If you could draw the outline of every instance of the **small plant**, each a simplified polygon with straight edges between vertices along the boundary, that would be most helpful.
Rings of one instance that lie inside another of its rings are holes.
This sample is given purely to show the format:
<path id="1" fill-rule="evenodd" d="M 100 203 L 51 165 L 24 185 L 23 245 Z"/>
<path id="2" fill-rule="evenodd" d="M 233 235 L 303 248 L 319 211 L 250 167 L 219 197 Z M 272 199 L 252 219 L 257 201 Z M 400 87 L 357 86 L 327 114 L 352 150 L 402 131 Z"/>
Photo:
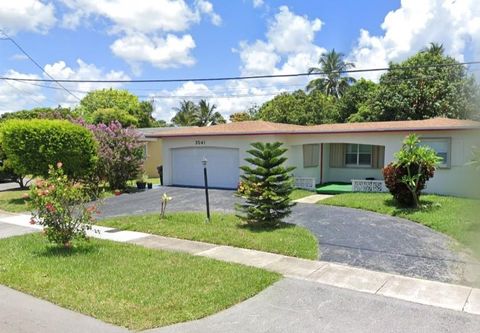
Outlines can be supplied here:
<path id="1" fill-rule="evenodd" d="M 241 182 L 238 190 L 240 196 L 245 197 L 245 203 L 236 205 L 239 218 L 251 225 L 266 227 L 273 227 L 277 226 L 281 223 L 283 218 L 287 217 L 291 212 L 291 207 L 295 204 L 290 201 L 289 196 L 293 190 L 293 179 L 290 173 L 295 169 L 292 167 L 284 167 L 283 165 L 287 158 L 282 156 L 286 150 L 279 141 L 274 143 L 253 143 L 252 148 L 248 153 L 253 156 L 244 160 L 253 166 L 241 166 L 244 173 L 241 177 Z"/>
<path id="2" fill-rule="evenodd" d="M 72 245 L 71 241 L 75 238 L 81 238 L 86 239 L 86 231 L 91 229 L 91 225 L 93 220 L 93 214 L 96 210 L 95 206 L 86 207 L 89 201 L 89 197 L 82 185 L 71 180 L 65 175 L 62 167 L 62 163 L 58 162 L 56 167 L 50 166 L 47 178 L 37 180 L 30 189 L 29 196 L 31 200 L 30 205 L 32 212 L 31 224 L 38 224 L 44 227 L 44 233 L 49 241 L 69 249 Z"/>
<path id="3" fill-rule="evenodd" d="M 168 202 L 172 200 L 172 197 L 170 197 L 166 194 L 168 193 L 163 193 L 161 200 L 161 213 L 160 215 L 161 219 L 165 219 L 166 209 Z"/>
<path id="4" fill-rule="evenodd" d="M 384 177 L 386 186 L 399 204 L 410 207 L 417 208 L 419 207 L 421 191 L 425 188 L 427 181 L 434 176 L 435 169 L 440 160 L 435 151 L 429 147 L 420 145 L 420 141 L 414 133 L 406 137 L 401 150 L 395 154 L 396 161 L 386 166 L 383 170 Z"/>
<path id="5" fill-rule="evenodd" d="M 145 189 L 147 185 L 148 176 L 146 174 L 142 174 L 140 175 L 139 175 L 136 182 L 137 188 L 138 189 Z"/>

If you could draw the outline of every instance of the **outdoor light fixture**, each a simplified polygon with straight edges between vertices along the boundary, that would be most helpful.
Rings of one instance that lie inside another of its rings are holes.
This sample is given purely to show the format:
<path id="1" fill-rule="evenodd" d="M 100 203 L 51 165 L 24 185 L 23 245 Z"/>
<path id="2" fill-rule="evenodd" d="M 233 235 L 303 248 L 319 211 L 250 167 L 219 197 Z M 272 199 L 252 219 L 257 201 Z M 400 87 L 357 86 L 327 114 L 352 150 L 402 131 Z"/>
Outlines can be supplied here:
<path id="1" fill-rule="evenodd" d="M 204 156 L 202 160 L 202 164 L 204 169 L 204 182 L 206 201 L 207 218 L 207 222 L 210 222 L 210 212 L 209 201 L 208 186 L 207 167 L 208 159 Z"/>

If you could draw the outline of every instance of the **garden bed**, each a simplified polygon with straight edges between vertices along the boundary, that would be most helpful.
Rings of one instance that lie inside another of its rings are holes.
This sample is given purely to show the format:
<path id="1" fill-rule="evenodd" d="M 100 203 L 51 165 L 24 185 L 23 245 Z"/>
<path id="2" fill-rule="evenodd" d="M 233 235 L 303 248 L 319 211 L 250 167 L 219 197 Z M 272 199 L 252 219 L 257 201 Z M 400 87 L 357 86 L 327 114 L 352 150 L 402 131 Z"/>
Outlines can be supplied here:
<path id="1" fill-rule="evenodd" d="M 113 324 L 123 326 L 133 330 L 140 330 L 198 319 L 225 309 L 254 295 L 279 279 L 279 275 L 259 269 L 178 253 L 147 249 L 137 246 L 93 239 L 88 242 L 83 242 L 70 251 L 46 246 L 46 240 L 37 234 L 0 240 L 0 283 L 67 308 Z"/>
<path id="2" fill-rule="evenodd" d="M 211 223 L 205 223 L 205 213 L 183 212 L 181 213 L 168 213 L 165 219 L 161 220 L 159 214 L 119 217 L 98 221 L 98 224 L 124 230 L 131 230 L 178 238 L 239 247 L 275 253 L 309 259 L 318 259 L 318 245 L 316 237 L 308 230 L 302 227 L 290 224 L 283 224 L 277 228 L 270 229 L 253 228 L 245 225 L 233 214 L 213 213 Z"/>

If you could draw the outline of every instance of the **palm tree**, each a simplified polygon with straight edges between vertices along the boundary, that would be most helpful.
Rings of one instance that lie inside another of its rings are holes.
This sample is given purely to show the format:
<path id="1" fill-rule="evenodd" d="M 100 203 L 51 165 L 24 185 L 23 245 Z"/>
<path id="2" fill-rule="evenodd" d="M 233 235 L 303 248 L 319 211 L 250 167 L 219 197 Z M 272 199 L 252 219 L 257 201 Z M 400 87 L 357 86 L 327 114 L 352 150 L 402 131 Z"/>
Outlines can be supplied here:
<path id="1" fill-rule="evenodd" d="M 342 75 L 343 72 L 356 66 L 353 63 L 345 62 L 343 53 L 336 52 L 334 48 L 329 52 L 325 53 L 320 56 L 319 63 L 320 67 L 311 67 L 308 72 L 309 74 L 314 73 L 321 73 L 322 77 L 310 81 L 306 88 L 307 91 L 320 90 L 328 95 L 335 96 L 338 98 L 343 94 L 350 84 L 354 83 L 355 79 L 348 76 Z"/>
<path id="2" fill-rule="evenodd" d="M 443 44 L 434 42 L 431 42 L 428 47 L 424 48 L 422 51 L 422 52 L 426 52 L 431 54 L 434 55 L 442 56 L 443 55 L 445 50 Z"/>
<path id="3" fill-rule="evenodd" d="M 215 111 L 216 105 L 210 105 L 206 100 L 202 99 L 199 103 L 194 116 L 195 121 L 196 125 L 201 127 L 225 123 L 226 121 L 220 113 Z"/>
<path id="4" fill-rule="evenodd" d="M 179 126 L 190 126 L 194 125 L 196 110 L 197 108 L 195 104 L 191 101 L 184 100 L 180 103 L 179 107 L 172 108 L 177 112 L 176 114 L 171 120 L 174 125 Z"/>

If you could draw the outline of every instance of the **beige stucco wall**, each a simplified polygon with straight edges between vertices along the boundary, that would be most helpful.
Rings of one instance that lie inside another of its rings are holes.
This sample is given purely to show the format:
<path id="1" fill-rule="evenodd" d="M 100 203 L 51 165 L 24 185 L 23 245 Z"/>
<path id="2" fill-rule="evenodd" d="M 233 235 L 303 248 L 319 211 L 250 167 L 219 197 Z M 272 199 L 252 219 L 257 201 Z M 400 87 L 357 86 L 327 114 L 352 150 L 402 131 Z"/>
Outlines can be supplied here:
<path id="1" fill-rule="evenodd" d="M 288 158 L 288 164 L 296 167 L 294 174 L 300 176 L 311 176 L 320 181 L 320 174 L 319 167 L 311 168 L 303 168 L 302 145 L 310 143 L 349 143 L 379 145 L 385 146 L 385 165 L 394 160 L 394 155 L 401 147 L 403 139 L 410 132 L 390 132 L 380 133 L 371 133 L 318 134 L 298 135 L 223 136 L 204 136 L 184 138 L 163 138 L 163 147 L 164 179 L 166 185 L 171 185 L 171 148 L 188 147 L 197 147 L 196 142 L 204 142 L 203 147 L 218 147 L 239 148 L 240 162 L 241 164 L 247 156 L 246 150 L 250 148 L 250 143 L 257 141 L 267 142 L 280 141 L 289 149 L 286 154 Z M 478 133 L 471 131 L 453 131 L 440 131 L 422 132 L 416 133 L 422 138 L 451 138 L 451 167 L 447 169 L 438 169 L 435 176 L 428 184 L 427 192 L 463 196 L 473 194 L 473 189 L 469 188 L 472 179 L 478 178 L 472 167 L 466 166 L 472 156 L 472 147 L 478 145 Z M 334 170 L 328 168 L 328 152 L 324 148 L 324 181 L 334 180 L 338 181 L 342 180 L 347 181 L 354 178 L 361 178 L 370 177 L 381 178 L 380 169 L 360 170 L 341 168 Z"/>
<path id="2" fill-rule="evenodd" d="M 154 177 L 155 178 L 159 177 L 157 170 L 157 166 L 162 165 L 162 157 L 163 153 L 162 148 L 162 139 L 157 139 L 154 141 L 150 141 L 146 142 L 147 148 L 147 152 L 146 150 L 147 155 L 144 164 L 144 170 L 146 174 L 150 177 Z"/>

